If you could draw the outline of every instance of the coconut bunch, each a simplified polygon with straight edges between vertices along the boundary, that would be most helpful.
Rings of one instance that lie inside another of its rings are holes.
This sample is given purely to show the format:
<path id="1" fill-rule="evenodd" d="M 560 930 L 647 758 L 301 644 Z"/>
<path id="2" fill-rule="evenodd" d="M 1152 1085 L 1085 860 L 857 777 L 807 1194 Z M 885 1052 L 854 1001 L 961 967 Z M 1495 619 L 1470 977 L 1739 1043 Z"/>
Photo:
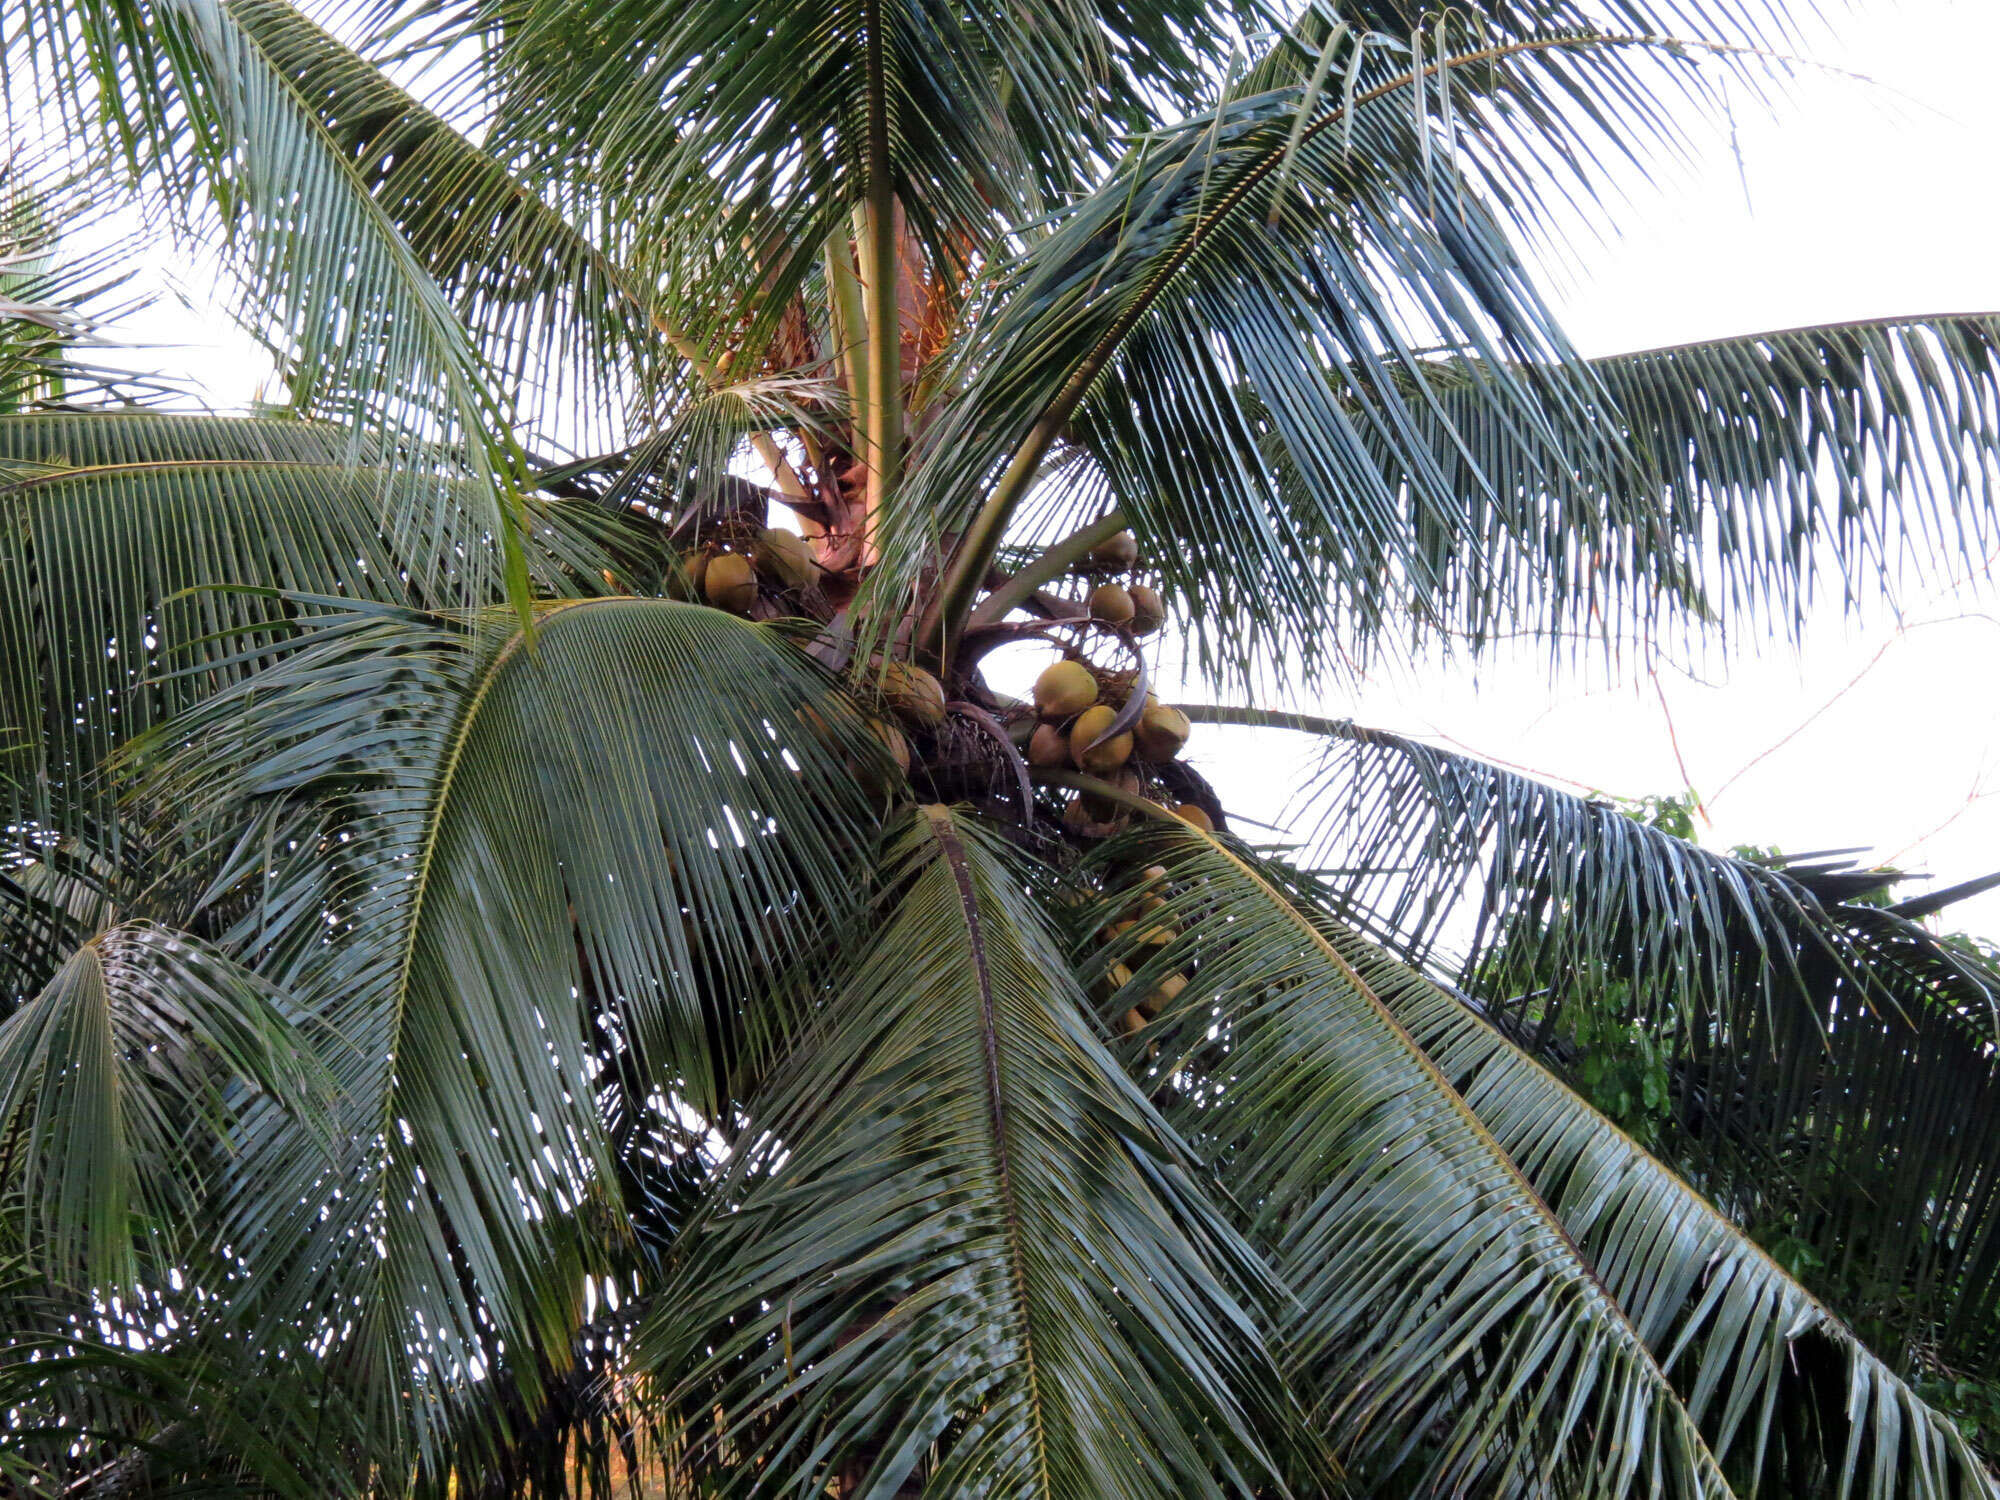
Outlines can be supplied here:
<path id="1" fill-rule="evenodd" d="M 1074 768 L 1129 796 L 1146 797 L 1158 778 L 1147 773 L 1179 756 L 1192 728 L 1186 716 L 1149 693 L 1141 694 L 1137 673 L 1103 669 L 1074 654 L 1044 670 L 1033 691 L 1035 720 L 1024 755 L 1031 767 L 1047 770 Z M 1074 833 L 1092 838 L 1106 836 L 1129 822 L 1129 806 L 1097 794 L 1080 792 L 1065 809 L 1064 826 Z M 1200 806 L 1174 803 L 1174 812 L 1203 828 L 1213 826 Z"/>
<path id="2" fill-rule="evenodd" d="M 823 573 L 806 540 L 795 532 L 779 528 L 741 527 L 722 529 L 680 558 L 686 586 L 675 590 L 676 595 L 745 617 L 761 617 L 788 612 L 779 606 L 783 596 L 806 596 L 818 593 Z"/>
<path id="3" fill-rule="evenodd" d="M 1180 930 L 1167 919 L 1168 872 L 1156 864 L 1137 871 L 1119 893 L 1124 897 L 1115 917 L 1100 930 L 1097 938 L 1109 961 L 1096 987 L 1101 1000 L 1130 994 L 1136 976 L 1144 975 L 1152 981 L 1120 1018 L 1120 1025 L 1128 1036 L 1141 1031 L 1182 993 L 1189 981 L 1187 973 L 1172 968 L 1156 974 L 1157 960 L 1180 936 Z"/>
<path id="4" fill-rule="evenodd" d="M 1124 530 L 1096 545 L 1074 565 L 1072 572 L 1090 586 L 1086 602 L 1091 619 L 1128 631 L 1137 638 L 1156 633 L 1165 622 L 1164 602 L 1155 587 L 1135 580 L 1140 567 L 1138 542 L 1131 530 Z"/>

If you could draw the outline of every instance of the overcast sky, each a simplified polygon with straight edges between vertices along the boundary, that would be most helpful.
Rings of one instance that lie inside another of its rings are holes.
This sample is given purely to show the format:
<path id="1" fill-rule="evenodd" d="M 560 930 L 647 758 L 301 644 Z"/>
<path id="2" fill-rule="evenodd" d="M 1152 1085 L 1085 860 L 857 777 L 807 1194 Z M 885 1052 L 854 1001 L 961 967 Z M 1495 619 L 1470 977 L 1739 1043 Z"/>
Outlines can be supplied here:
<path id="1" fill-rule="evenodd" d="M 1551 680 L 1542 648 L 1499 654 L 1480 670 L 1379 677 L 1338 701 L 1294 704 L 1433 739 L 1579 786 L 1629 797 L 1695 788 L 1707 805 L 1706 844 L 1769 843 L 1795 850 L 1857 845 L 1948 884 L 2000 868 L 2000 619 L 1989 586 L 1908 601 L 1903 621 L 1818 619 L 1802 650 L 1705 666 L 1699 678 L 1675 673 L 1612 684 Z M 1586 353 L 1607 353 L 1758 330 L 1892 314 L 2000 310 L 2000 95 L 1990 71 L 2000 47 L 2000 5 L 1993 0 L 1856 0 L 1809 49 L 1817 61 L 1869 75 L 1872 84 L 1808 73 L 1775 117 L 1753 105 L 1738 114 L 1734 144 L 1719 134 L 1696 167 L 1656 185 L 1632 182 L 1616 240 L 1577 243 L 1578 272 L 1554 287 L 1570 332 Z M 128 333 L 181 347 L 153 356 L 230 406 L 255 396 L 269 365 L 213 319 L 165 302 Z M 1296 737 L 1203 728 L 1189 752 L 1218 778 L 1227 801 L 1268 816 L 1277 810 Z M 1953 909 L 1949 924 L 2000 939 L 2000 891 Z M 172 253 L 160 247 L 153 274 L 172 279 Z"/>

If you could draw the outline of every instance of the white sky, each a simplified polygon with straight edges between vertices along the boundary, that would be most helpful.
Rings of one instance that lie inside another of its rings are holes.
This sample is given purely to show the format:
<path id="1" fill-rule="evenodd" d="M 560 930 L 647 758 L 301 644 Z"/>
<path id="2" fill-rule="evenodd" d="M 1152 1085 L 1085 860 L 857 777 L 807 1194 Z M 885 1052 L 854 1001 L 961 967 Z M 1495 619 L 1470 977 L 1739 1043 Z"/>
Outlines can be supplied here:
<path id="1" fill-rule="evenodd" d="M 1989 583 L 1981 598 L 1966 590 L 1910 604 L 1904 622 L 1819 620 L 1797 657 L 1781 651 L 1707 670 L 1705 681 L 1673 674 L 1610 686 L 1551 681 L 1540 648 L 1494 658 L 1482 669 L 1369 681 L 1353 700 L 1291 704 L 1433 739 L 1566 782 L 1629 797 L 1694 787 L 1709 803 L 1703 842 L 1776 844 L 1795 850 L 1857 845 L 1949 884 L 2000 868 L 2000 612 Z M 1993 0 L 1856 0 L 1810 53 L 1818 61 L 1869 75 L 1875 86 L 1819 75 L 1803 77 L 1775 120 L 1752 105 L 1739 116 L 1735 151 L 1719 138 L 1696 169 L 1656 187 L 1633 183 L 1617 241 L 1579 244 L 1580 273 L 1554 289 L 1568 329 L 1585 353 L 1606 353 L 1736 333 L 1880 315 L 2000 309 L 2000 98 L 1990 63 L 2000 52 L 2000 5 Z M 123 333 L 173 346 L 148 362 L 190 378 L 224 408 L 252 399 L 270 367 L 219 319 L 165 302 Z M 1233 805 L 1266 817 L 1277 811 L 1298 737 L 1200 728 L 1190 750 Z M 1952 909 L 1947 924 L 2000 939 L 2000 891 Z M 172 253 L 162 246 L 153 273 L 173 279 Z"/>

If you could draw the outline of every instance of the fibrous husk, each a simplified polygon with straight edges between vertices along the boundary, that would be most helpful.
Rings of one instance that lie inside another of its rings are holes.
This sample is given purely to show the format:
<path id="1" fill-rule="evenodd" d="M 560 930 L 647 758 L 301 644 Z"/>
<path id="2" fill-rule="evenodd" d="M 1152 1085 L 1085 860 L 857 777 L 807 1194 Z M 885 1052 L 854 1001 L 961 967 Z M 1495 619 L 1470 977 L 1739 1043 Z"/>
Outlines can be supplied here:
<path id="1" fill-rule="evenodd" d="M 821 570 L 804 538 L 789 530 L 772 528 L 759 532 L 753 547 L 752 558 L 757 571 L 783 588 L 801 591 L 818 584 Z"/>
<path id="2" fill-rule="evenodd" d="M 1134 729 L 1136 750 L 1141 759 L 1156 762 L 1173 759 L 1184 746 L 1191 730 L 1190 722 L 1184 714 L 1170 705 L 1149 702 Z"/>
<path id="3" fill-rule="evenodd" d="M 1106 583 L 1094 589 L 1089 598 L 1089 607 L 1092 618 L 1114 625 L 1126 624 L 1134 618 L 1135 604 L 1130 592 L 1122 586 L 1114 583 Z"/>
<path id="4" fill-rule="evenodd" d="M 1133 583 L 1127 590 L 1133 602 L 1134 613 L 1129 625 L 1135 635 L 1146 636 L 1158 631 L 1165 622 L 1164 602 L 1158 592 L 1150 586 Z"/>
<path id="5" fill-rule="evenodd" d="M 1099 569 L 1129 569 L 1137 563 L 1139 549 L 1135 535 L 1129 530 L 1124 530 L 1097 544 L 1088 552 L 1088 563 Z"/>
<path id="6" fill-rule="evenodd" d="M 1095 705 L 1079 715 L 1070 735 L 1072 760 L 1081 770 L 1100 775 L 1120 769 L 1130 757 L 1133 749 L 1133 735 L 1127 731 L 1114 735 L 1100 743 L 1095 743 L 1114 722 L 1117 711 L 1106 705 Z"/>
<path id="7" fill-rule="evenodd" d="M 1027 746 L 1026 759 L 1031 766 L 1047 769 L 1065 766 L 1070 758 L 1068 736 L 1053 723 L 1037 724 Z"/>
<path id="8" fill-rule="evenodd" d="M 723 553 L 712 557 L 707 564 L 703 580 L 703 590 L 711 605 L 738 614 L 747 614 L 757 599 L 758 589 L 754 568 L 749 558 L 737 553 Z"/>
<path id="9" fill-rule="evenodd" d="M 1095 677 L 1083 663 L 1071 659 L 1052 665 L 1041 674 L 1034 687 L 1034 696 L 1039 714 L 1045 719 L 1063 719 L 1079 713 L 1097 701 L 1098 685 Z"/>
<path id="10" fill-rule="evenodd" d="M 881 690 L 885 701 L 900 717 L 923 728 L 932 729 L 942 724 L 946 715 L 946 695 L 940 682 L 927 671 L 908 663 L 891 660 L 884 669 L 881 678 Z"/>

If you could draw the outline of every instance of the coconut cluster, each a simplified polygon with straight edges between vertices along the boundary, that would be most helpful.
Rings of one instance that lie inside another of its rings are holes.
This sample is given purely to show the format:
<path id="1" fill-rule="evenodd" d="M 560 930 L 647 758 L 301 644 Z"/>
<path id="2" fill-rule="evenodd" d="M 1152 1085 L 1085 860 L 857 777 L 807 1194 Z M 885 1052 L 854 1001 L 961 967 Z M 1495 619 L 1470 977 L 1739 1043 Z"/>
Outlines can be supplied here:
<path id="1" fill-rule="evenodd" d="M 1099 942 L 1118 957 L 1108 965 L 1101 982 L 1103 999 L 1128 994 L 1136 975 L 1143 972 L 1182 935 L 1168 914 L 1168 871 L 1157 864 L 1141 870 L 1117 916 L 1100 931 Z M 1137 1033 L 1178 999 L 1190 981 L 1186 973 L 1173 968 L 1158 977 L 1121 1016 L 1121 1027 L 1128 1035 Z"/>
<path id="2" fill-rule="evenodd" d="M 1086 581 L 1094 583 L 1086 600 L 1091 617 L 1106 624 L 1121 627 L 1140 637 L 1156 633 L 1166 621 L 1162 596 L 1152 586 L 1134 580 L 1140 563 L 1137 539 L 1131 531 L 1124 530 L 1094 546 L 1072 569 Z"/>
<path id="3" fill-rule="evenodd" d="M 802 594 L 818 589 L 823 573 L 804 537 L 780 528 L 762 528 L 724 536 L 684 554 L 681 559 L 687 587 L 674 590 L 675 594 L 748 618 L 765 595 Z"/>
<path id="4" fill-rule="evenodd" d="M 1144 769 L 1176 759 L 1187 741 L 1191 727 L 1186 715 L 1148 693 L 1134 718 L 1129 714 L 1130 698 L 1137 685 L 1132 673 L 1106 672 L 1074 656 L 1051 666 L 1037 679 L 1033 692 L 1036 719 L 1025 752 L 1029 765 L 1046 769 L 1073 768 L 1103 780 L 1128 795 L 1145 796 Z M 1071 831 L 1091 837 L 1104 836 L 1127 822 L 1128 808 L 1101 795 L 1079 794 L 1065 810 L 1064 823 Z M 1175 812 L 1202 827 L 1212 826 L 1204 811 L 1191 803 L 1174 807 Z M 1130 717 L 1130 725 L 1119 728 L 1119 719 Z"/>

